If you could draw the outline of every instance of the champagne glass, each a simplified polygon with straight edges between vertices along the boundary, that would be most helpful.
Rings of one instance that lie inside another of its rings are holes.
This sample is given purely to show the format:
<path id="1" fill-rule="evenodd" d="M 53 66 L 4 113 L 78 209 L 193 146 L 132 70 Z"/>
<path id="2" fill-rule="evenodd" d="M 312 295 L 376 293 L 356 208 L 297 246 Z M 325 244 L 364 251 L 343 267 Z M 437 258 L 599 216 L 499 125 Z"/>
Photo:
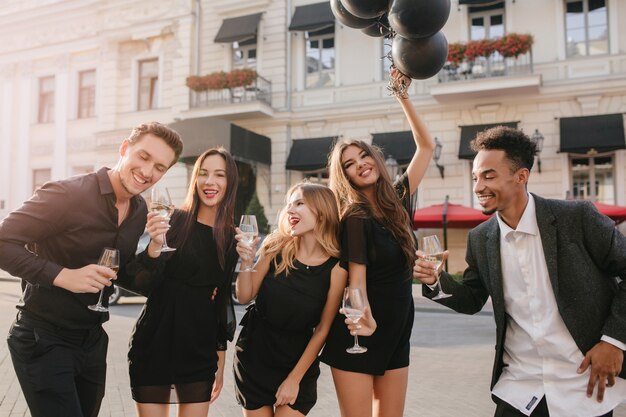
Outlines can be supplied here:
<path id="1" fill-rule="evenodd" d="M 345 316 L 355 324 L 361 319 L 364 314 L 364 300 L 360 289 L 348 287 L 344 289 L 344 294 L 342 304 L 342 310 Z M 359 345 L 358 341 L 358 337 L 355 333 L 354 338 L 354 345 L 346 349 L 346 352 L 353 354 L 365 353 L 368 349 Z"/>
<path id="2" fill-rule="evenodd" d="M 111 269 L 116 273 L 118 272 L 119 268 L 120 257 L 119 252 L 117 249 L 107 247 L 103 249 L 103 250 L 98 261 L 98 265 L 106 266 Z M 108 308 L 102 305 L 104 290 L 103 288 L 100 292 L 99 298 L 97 304 L 89 305 L 88 308 L 94 311 L 99 312 L 109 312 Z"/>
<path id="3" fill-rule="evenodd" d="M 435 234 L 431 236 L 427 236 L 423 238 L 423 251 L 426 255 L 423 259 L 427 261 L 435 264 L 435 268 L 438 270 L 441 265 L 443 261 L 443 250 L 438 238 Z M 444 292 L 441 286 L 440 280 L 438 278 L 437 282 L 438 290 L 439 290 L 438 294 L 433 297 L 432 300 L 436 300 L 451 297 L 452 295 Z"/>
<path id="4" fill-rule="evenodd" d="M 171 198 L 167 188 L 163 188 L 158 186 L 154 186 L 151 191 L 151 195 L 150 210 L 160 216 L 169 219 L 174 210 L 174 207 L 171 202 Z M 166 233 L 163 233 L 163 243 L 160 252 L 167 252 L 174 251 L 177 249 L 167 246 Z"/>
<path id="5" fill-rule="evenodd" d="M 256 215 L 247 215 L 243 214 L 241 218 L 239 228 L 243 237 L 243 241 L 246 245 L 251 246 L 258 235 L 258 228 L 256 219 Z M 255 272 L 253 265 L 254 259 L 241 271 L 246 272 Z"/>

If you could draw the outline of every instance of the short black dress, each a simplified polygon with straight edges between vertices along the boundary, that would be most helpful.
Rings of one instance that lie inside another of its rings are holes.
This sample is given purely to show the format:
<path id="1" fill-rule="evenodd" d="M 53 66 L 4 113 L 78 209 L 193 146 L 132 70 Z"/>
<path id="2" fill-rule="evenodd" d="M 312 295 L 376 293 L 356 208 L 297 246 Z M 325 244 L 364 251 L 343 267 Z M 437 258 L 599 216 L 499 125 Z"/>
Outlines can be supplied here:
<path id="1" fill-rule="evenodd" d="M 137 274 L 150 273 L 154 285 L 132 333 L 128 356 L 132 396 L 135 401 L 141 403 L 192 403 L 209 401 L 217 368 L 217 350 L 226 350 L 226 341 L 232 338 L 226 317 L 232 317 L 230 287 L 237 256 L 233 246 L 228 253 L 225 271 L 220 267 L 212 227 L 196 222 L 192 229 L 191 238 L 174 252 L 160 256 L 167 259 L 149 271 L 141 271 Z M 181 227 L 180 217 L 171 219 L 172 227 Z M 213 292 L 218 289 L 214 299 Z"/>
<path id="2" fill-rule="evenodd" d="M 272 406 L 276 401 L 275 395 L 278 388 L 299 361 L 312 336 L 314 329 L 318 324 L 327 299 L 330 283 L 331 272 L 339 259 L 332 257 L 319 266 L 306 266 L 296 260 L 288 276 L 284 271 L 276 276 L 273 259 L 270 263 L 270 268 L 262 283 L 254 303 L 250 305 L 240 324 L 243 326 L 236 344 L 234 367 L 237 400 L 245 409 L 253 410 L 266 406 Z M 298 396 L 292 408 L 306 415 L 317 401 L 317 380 L 319 376 L 319 362 L 317 358 L 305 374 L 300 383 Z"/>
<path id="3" fill-rule="evenodd" d="M 346 353 L 346 349 L 354 344 L 354 338 L 346 327 L 344 315 L 337 314 L 331 328 L 321 355 L 321 361 L 337 369 L 374 375 L 383 375 L 385 371 L 409 366 L 410 346 L 410 339 L 414 318 L 414 307 L 412 295 L 412 271 L 400 246 L 389 230 L 372 218 L 363 218 L 349 217 L 342 220 L 341 240 L 342 244 L 341 265 L 347 269 L 349 262 L 367 265 L 366 288 L 372 314 L 377 323 L 377 328 L 371 336 L 359 336 L 359 344 L 367 348 L 367 352 L 359 354 Z M 410 211 L 410 198 L 408 184 L 408 179 L 405 174 L 395 185 L 404 206 Z"/>

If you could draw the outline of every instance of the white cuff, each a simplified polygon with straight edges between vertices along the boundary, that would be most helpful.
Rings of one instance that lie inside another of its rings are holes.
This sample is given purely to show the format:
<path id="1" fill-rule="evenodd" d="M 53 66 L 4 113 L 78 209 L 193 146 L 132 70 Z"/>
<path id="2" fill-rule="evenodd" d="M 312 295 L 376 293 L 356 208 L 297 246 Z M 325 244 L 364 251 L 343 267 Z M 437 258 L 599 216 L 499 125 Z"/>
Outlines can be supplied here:
<path id="1" fill-rule="evenodd" d="M 624 351 L 626 351 L 626 344 L 608 336 L 604 335 L 601 338 L 601 340 L 611 344 L 615 346 Z"/>

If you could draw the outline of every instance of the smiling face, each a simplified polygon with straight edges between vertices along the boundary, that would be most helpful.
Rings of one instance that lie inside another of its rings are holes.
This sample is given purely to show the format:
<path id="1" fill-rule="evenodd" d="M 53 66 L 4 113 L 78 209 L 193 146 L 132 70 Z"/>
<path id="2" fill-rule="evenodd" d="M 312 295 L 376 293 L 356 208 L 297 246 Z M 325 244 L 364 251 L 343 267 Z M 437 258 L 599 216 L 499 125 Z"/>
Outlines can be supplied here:
<path id="1" fill-rule="evenodd" d="M 356 189 L 362 189 L 374 186 L 378 180 L 380 174 L 374 158 L 365 150 L 355 145 L 351 145 L 346 147 L 341 156 L 341 164 L 346 176 Z"/>
<path id="2" fill-rule="evenodd" d="M 201 204 L 210 208 L 214 208 L 223 201 L 227 191 L 228 184 L 226 162 L 223 157 L 218 154 L 213 154 L 206 157 L 201 164 L 196 181 L 196 190 Z"/>
<path id="3" fill-rule="evenodd" d="M 507 157 L 504 150 L 482 150 L 477 153 L 473 163 L 473 171 L 474 191 L 485 214 L 493 214 L 497 210 L 509 225 L 512 223 L 516 224 L 524 210 L 527 200 L 526 184 L 528 180 L 529 171 L 525 168 L 520 168 L 513 172 L 513 164 Z"/>
<path id="4" fill-rule="evenodd" d="M 317 221 L 317 215 L 307 204 L 304 199 L 302 194 L 302 190 L 298 188 L 290 195 L 287 207 L 287 220 L 289 224 L 289 231 L 292 236 L 301 236 L 307 233 L 311 233 L 314 231 Z"/>
<path id="5" fill-rule="evenodd" d="M 120 148 L 120 152 L 121 158 L 115 170 L 119 172 L 119 184 L 122 190 L 130 196 L 139 195 L 151 186 L 161 179 L 161 178 L 175 161 L 175 152 L 163 139 L 150 133 L 146 133 L 139 139 L 135 143 L 131 144 L 125 139 Z"/>

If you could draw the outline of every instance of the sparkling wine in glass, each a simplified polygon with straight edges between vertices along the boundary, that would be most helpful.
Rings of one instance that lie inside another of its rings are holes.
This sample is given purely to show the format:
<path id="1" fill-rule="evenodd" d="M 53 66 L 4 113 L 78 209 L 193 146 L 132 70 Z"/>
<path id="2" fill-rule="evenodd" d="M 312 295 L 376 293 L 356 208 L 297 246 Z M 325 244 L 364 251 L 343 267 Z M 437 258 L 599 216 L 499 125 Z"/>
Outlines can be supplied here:
<path id="1" fill-rule="evenodd" d="M 151 191 L 151 195 L 150 210 L 160 216 L 169 220 L 171 215 L 174 211 L 174 207 L 171 202 L 171 198 L 167 188 L 163 188 L 158 186 L 154 186 Z M 177 249 L 167 246 L 166 233 L 163 234 L 163 244 L 159 252 L 167 252 L 174 251 Z"/>
<path id="2" fill-rule="evenodd" d="M 116 273 L 118 272 L 119 268 L 119 262 L 120 257 L 119 252 L 117 249 L 105 247 L 102 252 L 99 259 L 98 264 L 99 265 L 105 266 L 111 269 Z M 102 305 L 104 290 L 103 288 L 100 292 L 99 298 L 97 304 L 89 305 L 88 308 L 94 311 L 101 312 L 109 312 L 108 308 Z"/>
<path id="3" fill-rule="evenodd" d="M 342 304 L 342 310 L 344 315 L 355 324 L 363 317 L 365 305 L 361 290 L 358 288 L 352 288 L 348 287 L 344 289 L 344 294 Z M 353 354 L 357 354 L 366 352 L 367 348 L 359 345 L 358 337 L 355 333 L 354 338 L 354 345 L 346 349 L 346 352 Z"/>
<path id="4" fill-rule="evenodd" d="M 422 258 L 427 261 L 434 263 L 436 269 L 439 269 L 443 261 L 443 250 L 438 238 L 435 234 L 431 236 L 427 236 L 423 238 L 423 245 L 422 250 L 426 255 Z M 437 280 L 437 284 L 439 292 L 431 299 L 436 300 L 451 297 L 452 295 L 444 292 L 441 286 L 440 280 Z"/>
<path id="5" fill-rule="evenodd" d="M 241 218 L 239 228 L 243 237 L 243 242 L 249 246 L 253 244 L 258 235 L 258 228 L 256 219 L 255 215 L 247 215 L 243 214 Z M 253 265 L 253 260 L 250 261 L 242 271 L 245 272 L 254 272 Z"/>

